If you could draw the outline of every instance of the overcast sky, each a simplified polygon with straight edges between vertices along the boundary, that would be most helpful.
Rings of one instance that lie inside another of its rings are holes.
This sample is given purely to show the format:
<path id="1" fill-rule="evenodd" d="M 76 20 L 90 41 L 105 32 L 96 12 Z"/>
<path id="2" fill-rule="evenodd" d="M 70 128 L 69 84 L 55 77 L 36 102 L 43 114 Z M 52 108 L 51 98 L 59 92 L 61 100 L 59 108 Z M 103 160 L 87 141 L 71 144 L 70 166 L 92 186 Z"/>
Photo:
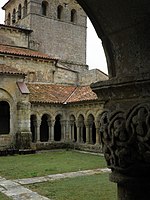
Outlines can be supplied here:
<path id="1" fill-rule="evenodd" d="M 89 65 L 89 69 L 91 69 L 95 68 L 99 69 L 105 73 L 107 73 L 107 66 L 105 57 L 103 49 L 101 44 L 101 40 L 98 38 L 96 33 L 89 19 L 88 18 L 87 27 L 88 27 L 87 30 L 87 64 Z M 4 12 L 1 8 L 8 0 L 0 0 L 0 21 L 1 24 L 4 23 Z"/>

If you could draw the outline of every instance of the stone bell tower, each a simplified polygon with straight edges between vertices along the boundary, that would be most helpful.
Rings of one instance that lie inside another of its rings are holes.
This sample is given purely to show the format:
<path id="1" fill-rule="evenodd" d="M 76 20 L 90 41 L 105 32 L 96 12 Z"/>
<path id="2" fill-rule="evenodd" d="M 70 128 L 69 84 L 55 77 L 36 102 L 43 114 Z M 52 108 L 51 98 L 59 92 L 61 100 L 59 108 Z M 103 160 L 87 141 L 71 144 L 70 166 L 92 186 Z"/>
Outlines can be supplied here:
<path id="1" fill-rule="evenodd" d="M 17 26 L 23 28 L 31 29 L 32 31 L 29 37 L 29 41 L 28 48 L 39 50 L 43 52 L 52 56 L 57 57 L 61 60 L 67 63 L 77 64 L 82 65 L 86 65 L 86 21 L 87 17 L 83 10 L 77 2 L 73 0 L 37 0 L 33 1 L 29 0 L 19 0 L 21 1 L 14 0 L 10 0 L 2 7 L 5 11 L 5 24 L 8 25 Z"/>

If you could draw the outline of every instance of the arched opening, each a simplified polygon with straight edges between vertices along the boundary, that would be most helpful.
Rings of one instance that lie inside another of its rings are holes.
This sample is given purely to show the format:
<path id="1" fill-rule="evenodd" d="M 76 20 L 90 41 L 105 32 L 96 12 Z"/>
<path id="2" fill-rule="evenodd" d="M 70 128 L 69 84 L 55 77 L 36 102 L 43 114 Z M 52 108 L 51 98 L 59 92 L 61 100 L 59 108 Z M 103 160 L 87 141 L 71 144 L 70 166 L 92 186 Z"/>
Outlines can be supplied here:
<path id="1" fill-rule="evenodd" d="M 1 101 L 0 104 L 0 134 L 9 134 L 10 130 L 10 107 L 8 103 L 9 102 L 3 101 Z"/>
<path id="2" fill-rule="evenodd" d="M 79 128 L 79 142 L 84 142 L 85 144 L 86 140 L 86 131 L 84 121 L 84 117 L 81 113 L 78 118 Z"/>
<path id="3" fill-rule="evenodd" d="M 13 9 L 12 19 L 12 23 L 13 25 L 16 21 L 16 11 L 17 10 Z"/>
<path id="4" fill-rule="evenodd" d="M 37 135 L 36 131 L 37 125 L 37 119 L 36 115 L 31 115 L 30 120 L 30 125 L 32 136 L 32 142 L 36 142 L 36 137 L 37 139 L 36 133 Z"/>
<path id="5" fill-rule="evenodd" d="M 54 140 L 57 141 L 61 141 L 61 124 L 60 119 L 61 121 L 61 116 L 59 115 L 57 115 L 55 119 L 54 132 Z"/>
<path id="6" fill-rule="evenodd" d="M 42 4 L 42 15 L 47 16 L 47 15 L 48 2 L 47 1 L 43 1 Z"/>
<path id="7" fill-rule="evenodd" d="M 75 9 L 72 9 L 71 12 L 71 22 L 76 23 L 77 21 L 77 13 Z"/>
<path id="8" fill-rule="evenodd" d="M 11 14 L 9 12 L 7 19 L 7 25 L 10 25 L 11 23 Z"/>
<path id="9" fill-rule="evenodd" d="M 77 127 L 75 122 L 74 124 L 74 142 L 78 141 L 77 140 Z"/>
<path id="10" fill-rule="evenodd" d="M 57 19 L 62 19 L 62 16 L 63 8 L 60 4 L 57 8 Z"/>
<path id="11" fill-rule="evenodd" d="M 22 8 L 21 4 L 19 4 L 18 9 L 18 20 L 20 20 L 22 16 Z"/>
<path id="12" fill-rule="evenodd" d="M 75 121 L 75 117 L 76 116 L 72 115 L 70 117 L 70 137 L 71 141 L 76 142 L 77 140 L 77 130 Z"/>
<path id="13" fill-rule="evenodd" d="M 27 0 L 25 0 L 24 3 L 24 10 L 23 8 L 24 12 L 24 18 L 27 14 Z"/>
<path id="14" fill-rule="evenodd" d="M 49 138 L 49 132 L 48 119 L 48 115 L 46 114 L 45 113 L 42 117 L 41 121 L 40 130 L 40 141 L 43 142 L 47 142 Z"/>
<path id="15" fill-rule="evenodd" d="M 87 122 L 88 120 L 89 132 L 89 141 L 91 144 L 95 144 L 96 142 L 96 129 L 94 119 L 94 117 L 91 113 L 88 117 Z"/>

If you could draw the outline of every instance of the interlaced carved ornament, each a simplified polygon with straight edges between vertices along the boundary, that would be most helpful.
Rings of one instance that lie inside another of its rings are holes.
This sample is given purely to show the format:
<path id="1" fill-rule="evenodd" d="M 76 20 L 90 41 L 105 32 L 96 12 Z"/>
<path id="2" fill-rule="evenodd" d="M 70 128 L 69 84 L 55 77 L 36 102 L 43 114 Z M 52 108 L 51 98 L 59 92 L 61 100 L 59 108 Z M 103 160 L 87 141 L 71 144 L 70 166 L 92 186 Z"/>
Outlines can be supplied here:
<path id="1" fill-rule="evenodd" d="M 103 148 L 104 153 L 107 164 L 112 170 L 114 169 L 122 171 L 125 171 L 135 167 L 138 163 L 139 164 L 143 163 L 147 165 L 150 164 L 150 104 L 142 104 L 134 106 L 128 113 L 120 110 L 114 112 L 104 111 L 102 114 L 100 122 L 100 132 Z"/>

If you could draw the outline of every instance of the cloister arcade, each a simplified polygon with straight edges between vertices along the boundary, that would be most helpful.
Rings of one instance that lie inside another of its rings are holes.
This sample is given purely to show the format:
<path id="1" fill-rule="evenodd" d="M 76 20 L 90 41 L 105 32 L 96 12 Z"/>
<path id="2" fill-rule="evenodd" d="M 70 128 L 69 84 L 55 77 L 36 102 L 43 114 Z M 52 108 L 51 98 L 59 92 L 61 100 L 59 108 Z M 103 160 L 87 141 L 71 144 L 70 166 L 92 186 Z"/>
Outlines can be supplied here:
<path id="1" fill-rule="evenodd" d="M 100 129 L 98 121 L 99 121 L 94 114 L 88 114 L 87 117 L 84 113 L 78 115 L 72 114 L 67 117 L 65 117 L 61 114 L 57 114 L 53 116 L 47 113 L 40 116 L 36 114 L 32 114 L 30 118 L 30 124 L 32 136 L 32 142 L 36 143 L 39 142 L 62 142 L 67 141 L 77 143 L 75 142 L 80 143 L 85 144 L 83 143 L 90 144 L 95 144 L 99 145 L 100 143 L 99 129 Z"/>

